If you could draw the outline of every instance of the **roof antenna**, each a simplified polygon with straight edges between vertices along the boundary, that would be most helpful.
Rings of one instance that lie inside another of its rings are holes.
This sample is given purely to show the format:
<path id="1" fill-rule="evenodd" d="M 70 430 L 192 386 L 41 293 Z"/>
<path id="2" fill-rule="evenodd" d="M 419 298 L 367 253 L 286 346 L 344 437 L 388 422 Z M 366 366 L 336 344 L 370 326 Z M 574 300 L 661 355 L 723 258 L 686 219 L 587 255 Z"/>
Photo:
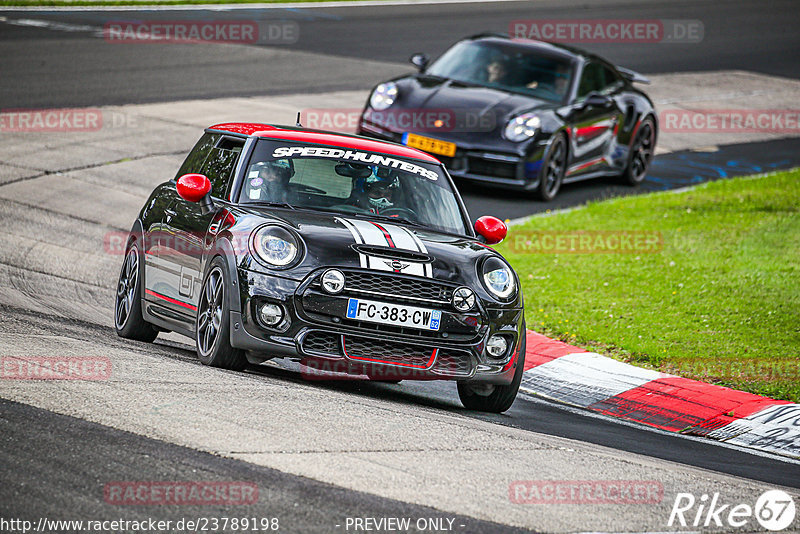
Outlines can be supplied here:
<path id="1" fill-rule="evenodd" d="M 302 127 L 301 120 L 301 112 L 298 112 L 297 115 L 296 122 L 296 126 L 298 127 Z"/>

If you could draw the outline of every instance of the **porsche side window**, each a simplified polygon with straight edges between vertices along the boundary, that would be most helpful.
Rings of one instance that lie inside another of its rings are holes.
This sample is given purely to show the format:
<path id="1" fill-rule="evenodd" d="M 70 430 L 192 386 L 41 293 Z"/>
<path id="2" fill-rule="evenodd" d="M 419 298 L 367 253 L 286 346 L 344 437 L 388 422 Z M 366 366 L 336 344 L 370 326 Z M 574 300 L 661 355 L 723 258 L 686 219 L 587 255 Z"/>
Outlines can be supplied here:
<path id="1" fill-rule="evenodd" d="M 610 68 L 604 65 L 600 65 L 603 71 L 604 86 L 601 92 L 607 95 L 612 93 L 620 88 L 624 85 L 622 79 Z"/>
<path id="2" fill-rule="evenodd" d="M 244 140 L 228 137 L 222 137 L 211 150 L 200 172 L 208 178 L 212 186 L 211 194 L 215 197 L 224 198 L 231 180 L 232 175 L 239 157 L 243 148 Z"/>
<path id="3" fill-rule="evenodd" d="M 183 163 L 176 175 L 176 179 L 185 174 L 192 173 L 200 173 L 203 167 L 204 162 L 218 141 L 221 136 L 220 134 L 205 133 L 198 141 Z"/>
<path id="4" fill-rule="evenodd" d="M 584 99 L 592 92 L 601 92 L 605 86 L 605 82 L 604 67 L 598 63 L 592 62 L 585 65 L 581 76 L 578 88 L 578 99 Z"/>

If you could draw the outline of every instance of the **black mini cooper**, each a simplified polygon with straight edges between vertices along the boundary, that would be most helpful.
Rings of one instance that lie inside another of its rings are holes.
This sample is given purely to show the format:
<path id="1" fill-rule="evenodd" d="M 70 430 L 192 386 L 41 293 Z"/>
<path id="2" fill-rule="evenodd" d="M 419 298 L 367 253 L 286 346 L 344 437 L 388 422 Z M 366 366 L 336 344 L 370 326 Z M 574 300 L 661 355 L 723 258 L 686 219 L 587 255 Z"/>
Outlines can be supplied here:
<path id="1" fill-rule="evenodd" d="M 160 331 L 174 331 L 194 338 L 201 363 L 233 370 L 274 358 L 292 358 L 314 376 L 353 376 L 386 381 L 443 379 L 457 381 L 460 399 L 467 408 L 495 412 L 507 411 L 517 394 L 523 371 L 526 331 L 518 277 L 502 256 L 487 246 L 502 241 L 507 227 L 494 217 L 481 217 L 473 226 L 447 171 L 437 159 L 414 148 L 360 137 L 262 124 L 232 123 L 208 127 L 173 179 L 157 186 L 138 215 L 128 240 L 116 295 L 115 324 L 119 336 L 151 343 Z"/>

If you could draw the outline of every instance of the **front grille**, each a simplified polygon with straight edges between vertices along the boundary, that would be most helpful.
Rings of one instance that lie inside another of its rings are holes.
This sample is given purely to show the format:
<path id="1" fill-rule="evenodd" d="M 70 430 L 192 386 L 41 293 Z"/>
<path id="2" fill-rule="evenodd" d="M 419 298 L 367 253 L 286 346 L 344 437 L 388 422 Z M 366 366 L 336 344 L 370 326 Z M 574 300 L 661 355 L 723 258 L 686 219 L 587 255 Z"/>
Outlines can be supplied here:
<path id="1" fill-rule="evenodd" d="M 310 355 L 343 357 L 341 341 L 344 337 L 344 347 L 352 365 L 359 360 L 366 368 L 375 369 L 370 366 L 385 364 L 402 366 L 421 370 L 429 369 L 435 348 L 392 341 L 380 340 L 347 334 L 343 336 L 332 332 L 310 331 L 302 341 L 302 351 Z M 469 351 L 445 348 L 438 351 L 429 372 L 446 377 L 470 377 L 474 369 L 472 357 Z"/>
<path id="2" fill-rule="evenodd" d="M 488 160 L 481 158 L 470 156 L 468 162 L 469 173 L 479 175 L 513 179 L 517 178 L 517 165 L 513 163 L 508 163 Z"/>
<path id="3" fill-rule="evenodd" d="M 454 288 L 437 282 L 420 280 L 408 277 L 382 275 L 369 272 L 349 271 L 345 273 L 345 292 L 365 293 L 386 298 L 396 297 L 402 299 L 441 304 L 450 304 Z"/>
<path id="4" fill-rule="evenodd" d="M 407 365 L 422 368 L 429 367 L 435 348 L 419 346 L 402 343 L 390 342 L 368 338 L 347 335 L 344 339 L 346 353 L 350 358 Z"/>
<path id="5" fill-rule="evenodd" d="M 302 345 L 303 350 L 310 354 L 340 355 L 340 335 L 327 332 L 313 331 L 308 334 L 304 339 Z"/>

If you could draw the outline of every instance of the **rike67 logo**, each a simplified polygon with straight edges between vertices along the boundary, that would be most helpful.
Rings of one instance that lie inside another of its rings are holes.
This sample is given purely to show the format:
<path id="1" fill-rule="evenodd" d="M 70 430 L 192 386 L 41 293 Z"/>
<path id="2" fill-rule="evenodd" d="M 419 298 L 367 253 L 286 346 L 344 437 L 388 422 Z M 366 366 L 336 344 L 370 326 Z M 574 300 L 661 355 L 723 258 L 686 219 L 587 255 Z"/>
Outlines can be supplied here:
<path id="1" fill-rule="evenodd" d="M 677 493 L 667 526 L 696 527 L 711 528 L 715 527 L 754 528 L 753 519 L 764 529 L 771 531 L 780 531 L 788 528 L 793 524 L 796 514 L 795 502 L 791 496 L 782 490 L 770 490 L 763 493 L 756 501 L 754 507 L 746 503 L 723 503 L 718 492 L 712 495 L 704 494 L 698 499 L 692 493 Z"/>

